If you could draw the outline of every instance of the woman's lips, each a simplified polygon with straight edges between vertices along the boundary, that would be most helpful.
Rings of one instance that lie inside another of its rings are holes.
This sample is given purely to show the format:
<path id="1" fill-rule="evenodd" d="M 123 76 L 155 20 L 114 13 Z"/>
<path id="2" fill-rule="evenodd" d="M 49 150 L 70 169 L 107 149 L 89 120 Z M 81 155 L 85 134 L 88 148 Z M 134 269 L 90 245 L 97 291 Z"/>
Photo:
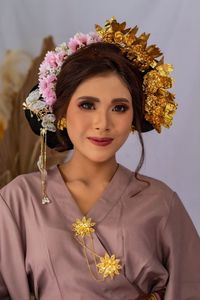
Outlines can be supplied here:
<path id="1" fill-rule="evenodd" d="M 91 137 L 88 137 L 88 138 L 91 142 L 92 143 L 99 146 L 105 146 L 111 144 L 113 140 L 112 138 L 99 138 L 93 137 L 95 138 Z"/>

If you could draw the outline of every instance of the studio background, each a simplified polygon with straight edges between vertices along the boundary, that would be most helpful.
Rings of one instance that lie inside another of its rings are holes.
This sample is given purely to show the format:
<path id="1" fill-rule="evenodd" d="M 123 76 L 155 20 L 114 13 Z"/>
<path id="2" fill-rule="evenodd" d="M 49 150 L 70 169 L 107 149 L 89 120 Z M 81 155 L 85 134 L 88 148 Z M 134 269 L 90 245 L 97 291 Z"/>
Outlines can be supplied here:
<path id="1" fill-rule="evenodd" d="M 161 134 L 154 132 L 144 134 L 144 139 L 146 151 L 146 158 L 141 172 L 145 174 L 162 180 L 178 193 L 189 213 L 199 233 L 200 231 L 200 195 L 199 191 L 200 181 L 200 132 L 199 128 L 200 106 L 200 78 L 199 74 L 200 64 L 200 23 L 199 18 L 200 4 L 199 0 L 126 0 L 122 1 L 110 0 L 93 1 L 89 0 L 59 0 L 55 1 L 51 0 L 0 0 L 0 63 L 3 58 L 7 49 L 23 49 L 35 57 L 40 52 L 42 40 L 45 36 L 52 35 L 57 44 L 67 40 L 77 32 L 81 31 L 85 33 L 94 30 L 94 24 L 104 25 L 105 20 L 115 16 L 119 22 L 126 21 L 128 26 L 132 27 L 138 24 L 140 33 L 144 32 L 151 33 L 149 43 L 158 45 L 165 55 L 165 63 L 173 63 L 174 69 L 173 76 L 176 80 L 173 90 L 176 94 L 176 98 L 179 105 L 174 119 L 173 126 L 169 129 L 163 129 Z M 139 142 L 136 135 L 131 135 L 117 156 L 119 161 L 133 171 L 137 165 L 140 153 Z"/>

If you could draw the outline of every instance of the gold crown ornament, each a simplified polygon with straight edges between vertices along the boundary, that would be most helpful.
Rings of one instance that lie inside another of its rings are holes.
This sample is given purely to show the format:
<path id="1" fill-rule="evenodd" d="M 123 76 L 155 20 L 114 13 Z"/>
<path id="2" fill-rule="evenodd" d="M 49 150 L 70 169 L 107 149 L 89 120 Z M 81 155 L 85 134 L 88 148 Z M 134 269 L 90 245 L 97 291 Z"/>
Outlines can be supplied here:
<path id="1" fill-rule="evenodd" d="M 174 80 L 170 77 L 170 73 L 174 70 L 172 64 L 163 64 L 164 59 L 160 50 L 156 45 L 152 45 L 148 46 L 147 44 L 150 34 L 143 33 L 137 37 L 138 27 L 130 28 L 126 28 L 126 22 L 118 23 L 114 16 L 109 20 L 107 20 L 104 27 L 97 25 L 95 27 L 97 32 L 103 41 L 109 43 L 117 45 L 120 49 L 122 53 L 143 75 L 143 89 L 145 97 L 145 119 L 154 126 L 157 132 L 161 133 L 161 126 L 168 128 L 172 125 L 172 121 L 178 105 L 174 102 L 175 96 L 167 90 L 172 87 Z M 160 61 L 156 59 L 160 57 Z"/>

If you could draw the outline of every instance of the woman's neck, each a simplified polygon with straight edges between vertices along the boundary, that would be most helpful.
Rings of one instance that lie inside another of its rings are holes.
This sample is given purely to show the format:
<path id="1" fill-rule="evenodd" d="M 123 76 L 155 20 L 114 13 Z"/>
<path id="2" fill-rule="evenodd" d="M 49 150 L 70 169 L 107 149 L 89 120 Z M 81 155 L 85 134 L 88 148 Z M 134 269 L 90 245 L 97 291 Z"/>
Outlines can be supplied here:
<path id="1" fill-rule="evenodd" d="M 114 157 L 108 161 L 104 162 L 94 162 L 82 157 L 79 157 L 75 155 L 73 155 L 69 161 L 62 165 L 60 167 L 63 177 L 66 182 L 72 182 L 79 181 L 87 186 L 88 186 L 101 183 L 103 184 L 107 184 L 109 182 L 116 171 L 118 167 L 118 164 L 115 157 Z"/>

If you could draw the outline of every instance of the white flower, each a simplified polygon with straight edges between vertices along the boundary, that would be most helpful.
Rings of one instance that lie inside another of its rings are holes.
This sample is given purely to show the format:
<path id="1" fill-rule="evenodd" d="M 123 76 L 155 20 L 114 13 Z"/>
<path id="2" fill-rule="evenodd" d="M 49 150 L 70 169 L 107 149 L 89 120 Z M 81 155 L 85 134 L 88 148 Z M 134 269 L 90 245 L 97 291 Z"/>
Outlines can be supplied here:
<path id="1" fill-rule="evenodd" d="M 37 114 L 38 112 L 44 110 L 46 107 L 47 109 L 47 106 L 45 102 L 41 100 L 36 100 L 38 101 L 29 104 L 29 109 L 33 112 Z"/>
<path id="2" fill-rule="evenodd" d="M 54 132 L 56 131 L 56 127 L 55 127 L 54 123 L 56 119 L 54 114 L 47 114 L 43 116 L 42 121 L 42 127 L 45 128 L 50 131 Z"/>
<path id="3" fill-rule="evenodd" d="M 46 122 L 55 122 L 56 118 L 54 114 L 50 113 L 52 114 L 47 114 L 43 117 L 43 121 Z"/>
<path id="4" fill-rule="evenodd" d="M 62 50 L 67 51 L 68 47 L 66 43 L 64 43 L 66 42 L 62 43 L 55 48 L 55 51 L 57 52 L 64 51 Z"/>
<path id="5" fill-rule="evenodd" d="M 40 98 L 40 94 L 39 89 L 35 89 L 37 90 L 32 91 L 26 99 L 25 101 L 27 104 L 28 105 L 32 103 L 33 102 L 39 101 L 37 100 Z"/>

